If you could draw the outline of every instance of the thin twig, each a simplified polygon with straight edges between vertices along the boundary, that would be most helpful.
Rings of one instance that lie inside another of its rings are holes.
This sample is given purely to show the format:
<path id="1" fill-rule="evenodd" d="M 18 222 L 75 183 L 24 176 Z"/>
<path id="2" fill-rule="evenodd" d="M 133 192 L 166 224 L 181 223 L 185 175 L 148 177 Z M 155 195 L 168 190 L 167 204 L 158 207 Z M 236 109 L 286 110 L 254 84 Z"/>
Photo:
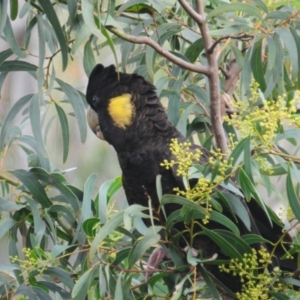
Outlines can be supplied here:
<path id="1" fill-rule="evenodd" d="M 172 62 L 176 64 L 181 67 L 194 72 L 201 73 L 207 76 L 211 73 L 210 72 L 209 67 L 200 65 L 198 64 L 193 64 L 183 60 L 180 58 L 174 55 L 150 38 L 145 36 L 134 36 L 127 34 L 120 30 L 112 26 L 106 26 L 106 29 L 113 33 L 122 39 L 135 44 L 145 44 L 151 47 L 158 53 Z"/>
<path id="2" fill-rule="evenodd" d="M 234 35 L 229 35 L 223 36 L 216 40 L 211 46 L 208 50 L 209 53 L 212 53 L 217 45 L 218 44 L 224 40 L 229 39 L 239 39 L 243 41 L 247 41 L 253 39 L 254 37 L 254 35 L 245 34 L 243 33 L 244 34 Z"/>

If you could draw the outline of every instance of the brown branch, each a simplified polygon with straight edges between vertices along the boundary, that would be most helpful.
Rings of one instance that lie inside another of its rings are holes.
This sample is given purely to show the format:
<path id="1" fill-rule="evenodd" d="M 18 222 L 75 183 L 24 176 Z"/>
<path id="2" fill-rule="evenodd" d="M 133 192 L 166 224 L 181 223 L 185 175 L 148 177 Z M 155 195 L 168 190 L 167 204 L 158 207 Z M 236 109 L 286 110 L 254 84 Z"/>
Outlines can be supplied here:
<path id="1" fill-rule="evenodd" d="M 255 37 L 252 35 L 246 34 L 242 33 L 244 34 L 234 35 L 228 35 L 221 37 L 214 42 L 208 50 L 209 53 L 212 53 L 217 45 L 218 44 L 224 40 L 229 39 L 239 39 L 243 41 L 247 41 L 252 39 Z"/>
<path id="2" fill-rule="evenodd" d="M 196 11 L 188 4 L 186 0 L 178 0 L 182 7 L 191 17 L 197 23 L 201 33 L 204 45 L 206 55 L 210 72 L 207 75 L 209 80 L 210 104 L 210 112 L 211 120 L 217 146 L 223 154 L 227 153 L 227 143 L 224 132 L 222 122 L 221 104 L 220 87 L 217 58 L 215 52 L 210 53 L 209 50 L 213 43 L 209 31 L 207 24 L 205 22 L 204 13 L 204 9 L 203 4 L 201 0 L 196 0 Z"/>
<path id="3" fill-rule="evenodd" d="M 174 55 L 150 38 L 145 36 L 134 36 L 127 34 L 120 30 L 112 26 L 106 26 L 107 31 L 108 30 L 122 39 L 135 44 L 145 44 L 151 47 L 158 53 L 169 60 L 170 61 L 176 64 L 181 67 L 194 72 L 201 73 L 207 76 L 208 76 L 210 72 L 209 67 L 200 65 L 198 64 L 193 64 L 183 60 L 180 58 Z"/>

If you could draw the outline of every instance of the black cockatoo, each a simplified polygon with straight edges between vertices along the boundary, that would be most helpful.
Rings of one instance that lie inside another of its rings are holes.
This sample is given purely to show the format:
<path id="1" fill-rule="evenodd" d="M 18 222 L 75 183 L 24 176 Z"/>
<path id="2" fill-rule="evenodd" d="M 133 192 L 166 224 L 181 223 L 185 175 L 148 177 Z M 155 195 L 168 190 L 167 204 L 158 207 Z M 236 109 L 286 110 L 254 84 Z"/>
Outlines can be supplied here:
<path id="1" fill-rule="evenodd" d="M 157 193 L 156 184 L 157 175 L 161 175 L 161 182 L 163 194 L 174 194 L 174 188 L 184 189 L 184 184 L 173 168 L 166 169 L 161 163 L 165 160 L 172 160 L 172 155 L 170 148 L 171 140 L 175 138 L 180 142 L 186 142 L 185 138 L 173 125 L 169 120 L 157 95 L 155 86 L 137 74 L 128 74 L 117 72 L 114 66 L 105 67 L 100 64 L 95 67 L 90 76 L 87 90 L 86 99 L 90 106 L 88 113 L 88 121 L 91 128 L 98 137 L 103 139 L 113 146 L 117 153 L 122 172 L 123 187 L 129 204 L 139 204 L 147 207 L 149 198 L 151 199 L 154 213 L 158 211 L 160 205 Z M 232 217 L 231 212 L 224 209 L 223 213 L 237 225 L 242 235 L 252 233 L 259 235 L 275 243 L 282 235 L 282 227 L 279 222 L 274 222 L 272 227 L 264 211 L 254 199 L 247 203 L 243 197 L 236 195 L 237 199 L 241 202 L 249 216 L 250 228 L 246 228 L 242 221 Z M 213 240 L 203 234 L 197 237 L 194 244 L 190 246 L 200 250 L 204 258 L 208 258 L 217 253 L 219 258 L 228 258 Z M 220 272 L 217 266 L 211 266 L 207 269 L 221 282 L 231 290 L 235 292 L 240 290 L 241 286 L 238 278 Z M 274 255 L 273 264 L 293 273 L 297 268 L 297 256 L 290 260 L 279 260 L 285 251 L 279 246 Z M 199 164 L 206 164 L 210 155 L 202 146 L 192 145 L 190 150 L 200 149 L 202 153 Z M 165 208 L 166 214 L 169 215 L 180 208 L 177 204 L 166 204 Z M 211 220 L 206 226 L 211 230 L 224 228 L 217 222 Z M 154 215 L 160 222 L 164 222 L 164 214 Z M 176 227 L 178 231 L 185 229 L 184 223 L 178 223 Z M 291 238 L 286 234 L 284 242 L 291 242 Z M 219 192 L 224 192 L 225 188 L 219 187 Z M 192 180 L 189 185 L 196 185 Z M 259 243 L 254 247 L 260 247 Z"/>

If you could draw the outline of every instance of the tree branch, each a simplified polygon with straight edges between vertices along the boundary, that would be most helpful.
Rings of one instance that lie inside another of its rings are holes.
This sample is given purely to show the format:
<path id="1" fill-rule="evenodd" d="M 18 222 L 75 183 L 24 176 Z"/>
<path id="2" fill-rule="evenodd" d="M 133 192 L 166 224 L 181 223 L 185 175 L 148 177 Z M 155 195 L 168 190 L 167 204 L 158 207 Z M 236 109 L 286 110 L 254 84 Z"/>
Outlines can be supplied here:
<path id="1" fill-rule="evenodd" d="M 247 41 L 252 39 L 255 37 L 252 35 L 246 34 L 242 33 L 244 34 L 234 35 L 228 35 L 221 37 L 214 42 L 208 50 L 209 53 L 212 53 L 217 45 L 219 43 L 224 40 L 229 39 L 239 39 L 243 41 Z"/>
<path id="2" fill-rule="evenodd" d="M 227 143 L 224 132 L 222 122 L 221 102 L 220 89 L 220 84 L 219 79 L 217 58 L 214 51 L 210 52 L 209 50 L 212 46 L 213 42 L 211 37 L 209 34 L 209 30 L 207 24 L 205 23 L 204 10 L 203 4 L 201 0 L 196 0 L 196 11 L 188 4 L 186 0 L 178 0 L 182 7 L 190 16 L 197 23 L 201 33 L 210 72 L 207 75 L 209 80 L 210 104 L 210 114 L 212 126 L 214 133 L 217 146 L 223 154 L 227 153 Z"/>
<path id="3" fill-rule="evenodd" d="M 120 30 L 112 26 L 106 26 L 106 29 L 113 33 L 122 39 L 135 44 L 145 44 L 151 47 L 164 57 L 181 67 L 194 72 L 201 73 L 207 76 L 208 76 L 210 72 L 209 67 L 200 65 L 198 64 L 193 64 L 183 60 L 180 58 L 174 55 L 150 38 L 145 36 L 134 36 L 127 34 Z"/>

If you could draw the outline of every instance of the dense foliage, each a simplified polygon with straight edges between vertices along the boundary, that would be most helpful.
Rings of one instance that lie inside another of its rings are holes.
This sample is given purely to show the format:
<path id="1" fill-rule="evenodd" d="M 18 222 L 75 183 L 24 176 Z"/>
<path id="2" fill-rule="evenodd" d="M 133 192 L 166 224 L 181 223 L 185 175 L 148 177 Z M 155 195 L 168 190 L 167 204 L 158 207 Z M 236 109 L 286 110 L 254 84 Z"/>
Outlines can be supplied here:
<path id="1" fill-rule="evenodd" d="M 1 214 L 0 237 L 9 236 L 10 262 L 0 266 L 0 299 L 128 299 L 221 299 L 224 290 L 217 289 L 210 274 L 205 268 L 206 264 L 219 264 L 221 270 L 246 279 L 243 289 L 239 294 L 228 294 L 239 299 L 299 299 L 299 292 L 293 290 L 300 282 L 279 270 L 268 272 L 271 256 L 264 248 L 258 251 L 250 246 L 259 242 L 270 243 L 255 235 L 240 236 L 238 227 L 226 217 L 221 215 L 223 207 L 230 209 L 248 227 L 250 218 L 234 197 L 224 194 L 222 203 L 216 200 L 216 186 L 221 184 L 238 194 L 242 193 L 228 179 L 235 178 L 248 201 L 252 196 L 265 211 L 267 220 L 278 222 L 273 213 L 264 203 L 265 198 L 274 198 L 281 202 L 280 216 L 285 227 L 281 238 L 273 245 L 274 250 L 300 221 L 299 125 L 300 51 L 300 5 L 298 1 L 219 1 L 131 0 L 127 1 L 51 0 L 28 1 L 4 0 L 0 2 L 0 35 L 8 47 L 0 51 L 0 89 L 2 89 L 10 72 L 26 72 L 36 80 L 37 94 L 24 94 L 12 107 L 0 126 L 0 174 L 1 186 L 0 209 Z M 49 131 L 54 130 L 53 120 L 58 118 L 62 139 L 62 162 L 67 160 L 72 139 L 71 130 L 79 130 L 81 142 L 85 143 L 87 132 L 85 90 L 69 84 L 68 78 L 56 77 L 58 69 L 68 70 L 71 59 L 83 49 L 82 63 L 87 77 L 98 60 L 106 64 L 108 53 L 122 71 L 139 73 L 155 84 L 159 96 L 165 100 L 170 121 L 193 143 L 199 142 L 213 153 L 210 162 L 206 166 L 192 165 L 184 145 L 173 144 L 176 162 L 162 162 L 167 167 L 174 163 L 180 165 L 185 182 L 192 177 L 200 180 L 199 188 L 177 191 L 177 195 L 161 195 L 160 178 L 156 182 L 162 205 L 174 201 L 183 207 L 160 226 L 154 225 L 150 209 L 135 204 L 117 212 L 110 201 L 123 185 L 119 177 L 103 184 L 95 197 L 92 193 L 96 177 L 95 173 L 87 178 L 83 190 L 68 183 L 63 172 L 50 161 L 45 144 Z M 204 261 L 189 248 L 185 258 L 176 245 L 162 240 L 160 233 L 163 225 L 167 230 L 180 219 L 186 222 L 188 228 L 194 222 L 200 223 L 204 233 L 216 242 L 231 259 L 219 262 L 216 256 Z M 229 149 L 226 154 L 215 147 L 213 135 L 214 117 L 210 113 L 212 94 L 210 77 L 197 66 L 211 66 L 209 58 L 212 52 L 216 60 L 220 85 L 213 88 L 217 91 L 221 89 L 223 126 Z M 146 262 L 149 255 L 159 244 L 167 250 L 170 258 L 146 281 Z M 28 165 L 27 169 L 3 170 L 3 164 L 8 154 L 17 145 L 25 153 Z M 21 43 L 15 38 L 14 23 L 18 18 L 26 19 L 25 35 Z M 284 259 L 288 259 L 299 251 L 299 241 L 295 233 L 294 244 L 285 246 Z M 227 230 L 209 230 L 204 226 L 212 218 L 217 219 Z M 28 48 L 31 40 L 38 38 L 38 48 L 32 53 Z M 146 228 L 141 218 L 151 218 L 153 226 Z M 262 271 L 257 262 L 257 256 L 261 257 Z M 207 44 L 207 36 L 212 37 L 212 45 Z M 292 225 L 286 220 L 295 217 Z M 61 56 L 61 65 L 55 60 Z M 281 189 L 278 180 L 285 183 Z"/>

